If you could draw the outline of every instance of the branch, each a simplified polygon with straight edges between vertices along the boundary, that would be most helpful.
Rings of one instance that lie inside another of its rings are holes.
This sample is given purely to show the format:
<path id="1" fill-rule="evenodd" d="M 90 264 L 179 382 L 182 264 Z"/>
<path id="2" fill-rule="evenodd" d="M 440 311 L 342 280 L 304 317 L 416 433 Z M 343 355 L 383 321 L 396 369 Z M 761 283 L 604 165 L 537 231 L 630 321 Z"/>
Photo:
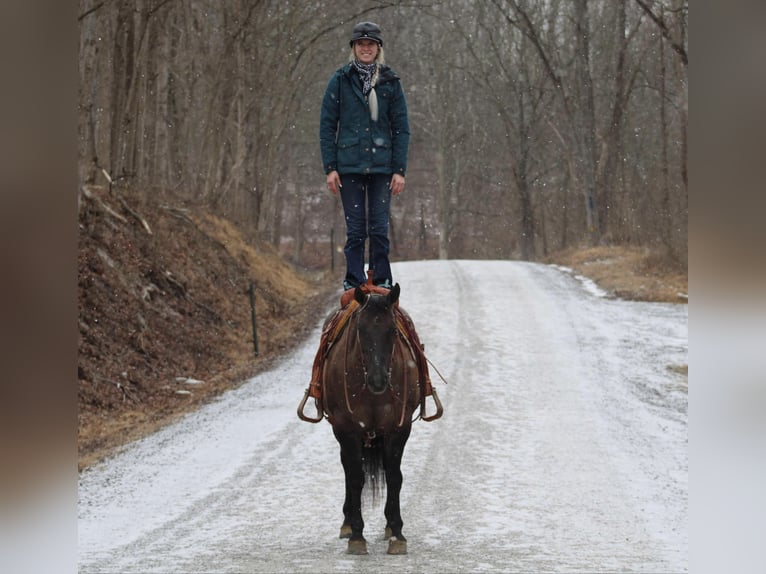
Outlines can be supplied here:
<path id="1" fill-rule="evenodd" d="M 98 196 L 91 192 L 88 186 L 81 186 L 81 190 L 83 197 L 92 201 L 107 214 L 124 223 L 127 223 L 127 219 L 118 213 L 105 202 L 98 197 Z"/>
<path id="2" fill-rule="evenodd" d="M 688 66 L 688 56 L 686 50 L 672 38 L 670 31 L 665 24 L 664 19 L 655 14 L 648 5 L 645 0 L 635 0 L 636 2 L 643 10 L 655 23 L 660 28 L 662 35 L 671 45 L 672 49 L 678 53 L 684 66 Z"/>
<path id="3" fill-rule="evenodd" d="M 396 3 L 387 2 L 380 5 L 359 10 L 345 21 L 338 24 L 333 24 L 318 31 L 304 44 L 299 48 L 293 60 L 293 64 L 290 70 L 291 75 L 295 71 L 304 53 L 322 37 L 332 32 L 341 26 L 345 26 L 347 21 L 352 21 L 361 17 L 366 13 L 384 8 L 397 7 Z"/>
<path id="4" fill-rule="evenodd" d="M 106 0 L 105 0 L 98 3 L 88 10 L 85 11 L 85 12 L 78 16 L 77 21 L 81 21 L 89 15 L 93 13 L 102 7 L 106 2 Z"/>
<path id="5" fill-rule="evenodd" d="M 188 223 L 196 227 L 196 225 L 192 218 L 190 217 L 188 209 L 180 208 L 175 207 L 167 205 L 161 205 L 160 208 L 166 211 L 171 215 Z"/>
<path id="6" fill-rule="evenodd" d="M 559 92 L 566 114 L 571 117 L 570 104 L 561 79 L 554 69 L 548 55 L 543 46 L 542 41 L 538 35 L 536 29 L 526 11 L 521 8 L 516 0 L 506 0 L 513 10 L 515 14 L 523 20 L 523 26 L 517 19 L 513 19 L 510 15 L 506 14 L 497 0 L 492 0 L 493 3 L 508 23 L 517 28 L 530 40 L 541 61 L 548 76 L 551 80 L 555 89 Z"/>
<path id="7" fill-rule="evenodd" d="M 139 221 L 148 234 L 152 236 L 152 232 L 147 222 L 140 214 L 128 206 L 127 202 L 123 199 L 119 198 L 121 204 L 126 211 L 132 216 Z"/>
<path id="8" fill-rule="evenodd" d="M 148 10 L 147 11 L 147 19 L 162 8 L 164 5 L 174 0 L 160 0 L 160 2 L 156 5 Z"/>

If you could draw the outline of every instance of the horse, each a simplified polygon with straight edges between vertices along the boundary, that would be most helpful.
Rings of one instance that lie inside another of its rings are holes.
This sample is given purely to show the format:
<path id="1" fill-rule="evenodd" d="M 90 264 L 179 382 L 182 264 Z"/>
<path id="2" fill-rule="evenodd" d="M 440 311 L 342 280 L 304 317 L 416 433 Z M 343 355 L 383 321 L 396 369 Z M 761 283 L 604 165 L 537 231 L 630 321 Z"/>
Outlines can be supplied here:
<path id="1" fill-rule="evenodd" d="M 354 292 L 354 299 L 358 305 L 329 351 L 324 365 L 322 407 L 340 447 L 341 462 L 345 473 L 345 497 L 340 538 L 348 540 L 347 553 L 352 554 L 367 554 L 367 544 L 363 534 L 364 524 L 361 509 L 362 491 L 366 481 L 372 485 L 374 499 L 376 488 L 385 486 L 386 496 L 385 511 L 386 525 L 384 537 L 389 543 L 387 553 L 392 554 L 407 554 L 407 541 L 402 532 L 403 523 L 400 508 L 400 492 L 402 484 L 401 461 L 410 432 L 414 414 L 421 401 L 421 387 L 415 353 L 397 325 L 395 311 L 401 289 L 397 284 L 386 294 L 368 293 L 358 286 Z M 384 475 L 385 485 L 380 484 Z"/>

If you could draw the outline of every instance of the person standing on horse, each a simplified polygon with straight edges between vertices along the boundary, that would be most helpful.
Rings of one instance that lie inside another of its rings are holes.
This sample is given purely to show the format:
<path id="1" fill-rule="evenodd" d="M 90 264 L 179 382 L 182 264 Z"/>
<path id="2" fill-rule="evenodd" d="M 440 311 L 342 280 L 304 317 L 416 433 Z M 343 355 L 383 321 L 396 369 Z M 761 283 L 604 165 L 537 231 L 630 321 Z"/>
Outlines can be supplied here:
<path id="1" fill-rule="evenodd" d="M 394 286 L 389 259 L 389 242 L 388 235 L 391 199 L 404 190 L 410 134 L 407 107 L 399 76 L 384 63 L 383 42 L 380 27 L 373 22 L 360 22 L 352 29 L 350 62 L 331 75 L 322 103 L 320 121 L 320 145 L 328 189 L 335 195 L 340 195 L 345 215 L 347 237 L 345 246 L 346 268 L 340 307 L 325 323 L 313 365 L 311 382 L 298 409 L 299 417 L 310 422 L 319 422 L 323 416 L 323 375 L 326 358 L 333 344 L 342 333 L 352 314 L 359 310 L 361 293 L 380 295 L 397 292 L 397 300 L 393 310 L 397 328 L 408 342 L 409 349 L 418 368 L 418 382 L 422 399 L 433 393 L 425 355 L 411 319 L 398 305 L 398 288 Z M 313 419 L 302 412 L 308 397 L 315 398 L 319 414 Z M 369 278 L 364 270 L 366 242 L 369 238 Z"/>
<path id="2" fill-rule="evenodd" d="M 366 241 L 369 237 L 369 267 L 373 272 L 373 285 L 390 289 L 393 283 L 389 259 L 389 227 L 391 198 L 404 190 L 410 134 L 406 102 L 399 76 L 384 63 L 383 42 L 380 27 L 373 22 L 360 22 L 353 29 L 350 43 L 351 49 L 350 62 L 336 71 L 330 79 L 322 102 L 320 122 L 320 145 L 327 186 L 331 193 L 341 198 L 346 222 L 346 242 L 344 250 L 346 261 L 346 274 L 342 285 L 346 291 L 365 283 L 364 261 Z"/>

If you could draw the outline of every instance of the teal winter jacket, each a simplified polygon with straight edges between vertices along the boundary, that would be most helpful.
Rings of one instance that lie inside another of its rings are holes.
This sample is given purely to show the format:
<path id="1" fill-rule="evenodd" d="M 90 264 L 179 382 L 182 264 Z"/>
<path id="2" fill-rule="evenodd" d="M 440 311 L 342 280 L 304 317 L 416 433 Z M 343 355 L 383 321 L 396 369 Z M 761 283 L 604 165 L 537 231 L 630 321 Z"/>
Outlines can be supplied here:
<path id="1" fill-rule="evenodd" d="M 389 174 L 398 173 L 405 176 L 410 135 L 406 102 L 399 78 L 388 66 L 381 65 L 375 90 L 378 102 L 378 121 L 372 121 L 367 100 L 362 91 L 362 84 L 358 74 L 348 64 L 335 72 L 329 82 L 322 103 L 320 122 L 320 142 L 324 171 L 328 173 L 336 169 L 340 174 Z"/>

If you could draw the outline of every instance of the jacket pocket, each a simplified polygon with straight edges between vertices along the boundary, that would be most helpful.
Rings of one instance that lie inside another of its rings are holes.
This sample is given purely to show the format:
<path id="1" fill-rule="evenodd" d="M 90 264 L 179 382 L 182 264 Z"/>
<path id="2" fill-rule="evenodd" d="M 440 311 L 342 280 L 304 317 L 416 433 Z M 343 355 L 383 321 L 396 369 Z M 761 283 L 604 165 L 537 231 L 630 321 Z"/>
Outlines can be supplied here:
<path id="1" fill-rule="evenodd" d="M 384 142 L 377 144 L 374 139 L 373 143 L 372 154 L 372 160 L 373 166 L 382 166 L 389 167 L 392 163 L 392 150 L 390 142 Z"/>
<path id="2" fill-rule="evenodd" d="M 358 169 L 360 161 L 360 147 L 358 137 L 346 138 L 338 141 L 337 159 L 339 171 L 346 171 Z"/>

